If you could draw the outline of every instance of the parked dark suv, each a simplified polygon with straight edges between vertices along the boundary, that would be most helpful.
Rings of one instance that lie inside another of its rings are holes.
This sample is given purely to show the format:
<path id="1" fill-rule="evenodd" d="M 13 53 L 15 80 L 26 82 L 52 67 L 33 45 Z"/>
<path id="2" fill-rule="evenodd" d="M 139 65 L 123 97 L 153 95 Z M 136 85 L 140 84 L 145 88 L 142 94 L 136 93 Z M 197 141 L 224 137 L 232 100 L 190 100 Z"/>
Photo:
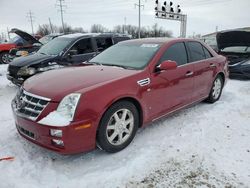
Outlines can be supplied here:
<path id="1" fill-rule="evenodd" d="M 67 66 L 77 65 L 82 63 L 90 59 L 99 53 L 111 46 L 121 41 L 128 40 L 131 38 L 127 35 L 123 35 L 110 33 L 106 34 L 94 34 L 90 33 L 86 34 L 76 33 L 78 34 L 73 34 L 65 35 L 58 37 L 49 42 L 40 48 L 35 54 L 24 57 L 16 58 L 9 64 L 7 78 L 15 84 L 20 85 L 28 78 L 38 73 L 62 67 Z"/>

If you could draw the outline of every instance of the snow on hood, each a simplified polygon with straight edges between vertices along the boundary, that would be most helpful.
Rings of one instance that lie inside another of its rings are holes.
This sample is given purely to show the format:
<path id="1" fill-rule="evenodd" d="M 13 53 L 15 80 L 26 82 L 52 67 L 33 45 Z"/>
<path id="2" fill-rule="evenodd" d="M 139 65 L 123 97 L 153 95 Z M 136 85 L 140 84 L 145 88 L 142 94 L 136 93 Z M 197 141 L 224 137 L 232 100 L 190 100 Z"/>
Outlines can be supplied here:
<path id="1" fill-rule="evenodd" d="M 59 113 L 56 111 L 54 111 L 50 113 L 45 117 L 38 122 L 40 124 L 47 125 L 51 126 L 62 127 L 66 126 L 70 124 L 69 120 L 67 119 Z"/>
<path id="2" fill-rule="evenodd" d="M 246 31 L 225 31 L 227 32 L 222 32 L 218 33 L 216 37 L 217 41 L 218 49 L 221 50 L 227 47 L 238 46 L 250 46 L 250 32 Z"/>

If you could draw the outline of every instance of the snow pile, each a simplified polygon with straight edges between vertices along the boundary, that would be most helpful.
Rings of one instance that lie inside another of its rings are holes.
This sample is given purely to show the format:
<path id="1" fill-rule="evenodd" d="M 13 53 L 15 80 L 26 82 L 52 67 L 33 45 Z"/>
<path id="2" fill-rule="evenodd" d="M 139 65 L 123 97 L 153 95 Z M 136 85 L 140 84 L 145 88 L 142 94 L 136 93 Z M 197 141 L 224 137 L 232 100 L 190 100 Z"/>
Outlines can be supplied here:
<path id="1" fill-rule="evenodd" d="M 167 118 L 162 119 L 143 129 L 139 130 L 133 142 L 123 151 L 113 154 L 108 154 L 100 150 L 96 150 L 89 153 L 70 156 L 61 156 L 31 143 L 23 138 L 17 133 L 11 110 L 10 103 L 17 89 L 7 81 L 4 74 L 1 78 L 0 95 L 0 120 L 1 124 L 0 139 L 0 158 L 10 156 L 16 157 L 14 161 L 0 161 L 0 187 L 23 188 L 43 187 L 50 188 L 58 187 L 62 188 L 77 187 L 123 187 L 248 187 L 250 183 L 250 105 L 249 97 L 250 93 L 250 81 L 230 80 L 224 90 L 221 100 L 214 104 L 202 103 L 181 111 Z M 1 73 L 5 74 L 6 66 L 0 66 Z M 85 142 L 83 138 L 80 142 Z"/>
<path id="2" fill-rule="evenodd" d="M 6 78 L 7 69 L 8 65 L 1 65 L 0 63 L 0 88 L 5 87 L 7 86 L 9 82 Z"/>
<path id="3" fill-rule="evenodd" d="M 50 113 L 49 114 L 38 122 L 40 124 L 42 124 L 52 126 L 62 127 L 66 126 L 70 124 L 70 121 L 66 118 L 61 115 L 61 114 L 56 111 Z"/>

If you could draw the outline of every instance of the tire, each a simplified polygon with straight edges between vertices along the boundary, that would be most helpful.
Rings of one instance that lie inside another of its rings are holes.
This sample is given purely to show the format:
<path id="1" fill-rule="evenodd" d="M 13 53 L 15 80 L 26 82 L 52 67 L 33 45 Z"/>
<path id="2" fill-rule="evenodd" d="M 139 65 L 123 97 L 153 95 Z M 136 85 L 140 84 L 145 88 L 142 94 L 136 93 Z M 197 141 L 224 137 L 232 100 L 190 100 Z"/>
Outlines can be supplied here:
<path id="1" fill-rule="evenodd" d="M 214 103 L 219 100 L 221 96 L 224 83 L 222 76 L 218 75 L 214 81 L 212 87 L 210 91 L 209 97 L 206 100 L 206 102 L 210 103 Z"/>
<path id="2" fill-rule="evenodd" d="M 8 58 L 9 54 L 8 52 L 1 52 L 0 55 L 0 63 L 3 64 L 8 64 L 9 62 L 9 56 Z"/>
<path id="3" fill-rule="evenodd" d="M 136 133 L 139 125 L 139 114 L 137 109 L 133 103 L 126 101 L 121 101 L 114 104 L 106 111 L 101 120 L 97 134 L 97 142 L 99 147 L 109 153 L 113 153 L 118 152 L 122 150 L 130 144 L 135 136 Z"/>

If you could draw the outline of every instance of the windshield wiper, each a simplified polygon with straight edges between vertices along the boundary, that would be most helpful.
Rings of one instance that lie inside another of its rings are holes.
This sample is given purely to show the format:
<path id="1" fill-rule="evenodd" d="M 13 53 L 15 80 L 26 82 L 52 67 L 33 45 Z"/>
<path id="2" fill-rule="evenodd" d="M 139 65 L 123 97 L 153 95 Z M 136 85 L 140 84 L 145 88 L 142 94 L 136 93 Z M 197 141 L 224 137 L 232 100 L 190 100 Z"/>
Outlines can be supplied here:
<path id="1" fill-rule="evenodd" d="M 101 63 L 97 62 L 91 62 L 87 61 L 85 62 L 84 63 L 84 64 L 88 64 L 97 65 L 103 65 Z"/>
<path id="2" fill-rule="evenodd" d="M 47 55 L 47 54 L 43 52 L 38 52 L 43 55 Z"/>
<path id="3" fill-rule="evenodd" d="M 112 64 L 102 64 L 105 66 L 113 66 L 120 67 L 124 69 L 128 69 L 135 70 L 133 69 L 135 68 L 122 65 Z"/>

